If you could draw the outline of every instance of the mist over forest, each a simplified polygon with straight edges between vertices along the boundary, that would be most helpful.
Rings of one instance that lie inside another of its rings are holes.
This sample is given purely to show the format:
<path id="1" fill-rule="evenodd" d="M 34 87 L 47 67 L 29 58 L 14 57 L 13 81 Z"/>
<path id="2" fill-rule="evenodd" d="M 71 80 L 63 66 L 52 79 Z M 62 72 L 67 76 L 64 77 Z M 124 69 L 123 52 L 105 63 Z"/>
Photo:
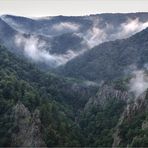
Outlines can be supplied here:
<path id="1" fill-rule="evenodd" d="M 0 146 L 3 147 L 148 147 L 148 13 L 107 13 L 83 16 L 58 16 L 34 18 L 29 18 L 21 16 L 5 15 L 0 15 Z"/>

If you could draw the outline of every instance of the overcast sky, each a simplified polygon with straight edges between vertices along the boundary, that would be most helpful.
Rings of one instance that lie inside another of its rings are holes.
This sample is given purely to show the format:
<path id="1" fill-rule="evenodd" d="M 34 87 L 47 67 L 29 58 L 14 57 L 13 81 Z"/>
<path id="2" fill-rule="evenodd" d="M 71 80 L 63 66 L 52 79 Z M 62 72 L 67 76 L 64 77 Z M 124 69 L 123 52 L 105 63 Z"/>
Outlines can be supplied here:
<path id="1" fill-rule="evenodd" d="M 10 14 L 24 16 L 35 17 L 46 16 L 65 15 L 69 16 L 73 15 L 75 16 L 82 15 L 86 15 L 100 13 L 108 13 L 113 12 L 113 13 L 117 12 L 121 13 L 130 12 L 148 12 L 148 0 L 0 0 L 0 15 L 5 14 Z"/>

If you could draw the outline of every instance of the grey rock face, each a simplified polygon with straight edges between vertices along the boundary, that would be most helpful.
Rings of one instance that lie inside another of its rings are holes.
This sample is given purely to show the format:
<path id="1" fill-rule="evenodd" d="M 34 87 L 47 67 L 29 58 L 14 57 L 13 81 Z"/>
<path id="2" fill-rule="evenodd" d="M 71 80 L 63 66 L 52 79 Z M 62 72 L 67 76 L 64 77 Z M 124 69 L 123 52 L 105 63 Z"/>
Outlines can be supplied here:
<path id="1" fill-rule="evenodd" d="M 46 146 L 42 138 L 41 131 L 41 122 L 39 116 L 39 112 L 37 109 L 32 115 L 30 112 L 22 103 L 19 103 L 14 107 L 13 111 L 15 122 L 16 129 L 12 136 L 12 146 L 20 146 L 35 147 Z"/>
<path id="2" fill-rule="evenodd" d="M 132 97 L 129 93 L 125 91 L 126 92 L 123 92 L 119 90 L 114 89 L 112 86 L 105 85 L 101 87 L 100 88 L 98 92 L 95 97 L 90 98 L 88 102 L 85 107 L 86 110 L 89 106 L 94 106 L 95 104 L 95 106 L 99 105 L 104 106 L 111 98 L 120 99 L 126 102 L 126 101 Z"/>
<path id="3" fill-rule="evenodd" d="M 138 112 L 138 113 L 141 112 L 141 113 L 148 110 L 148 101 L 144 98 L 146 98 L 146 92 L 145 92 L 142 94 L 135 100 L 132 103 L 128 104 L 127 104 L 126 108 L 125 108 L 123 113 L 120 118 L 118 123 L 115 129 L 115 132 L 113 136 L 114 139 L 112 147 L 118 147 L 122 139 L 121 138 L 119 135 L 120 131 L 119 126 L 123 124 L 122 123 L 125 121 L 123 120 L 128 120 L 130 121 L 134 115 Z M 147 121 L 143 121 L 142 126 L 141 128 L 144 129 L 148 128 L 148 124 Z"/>
<path id="4" fill-rule="evenodd" d="M 143 130 L 148 129 L 148 121 L 144 121 L 142 125 L 142 128 Z"/>

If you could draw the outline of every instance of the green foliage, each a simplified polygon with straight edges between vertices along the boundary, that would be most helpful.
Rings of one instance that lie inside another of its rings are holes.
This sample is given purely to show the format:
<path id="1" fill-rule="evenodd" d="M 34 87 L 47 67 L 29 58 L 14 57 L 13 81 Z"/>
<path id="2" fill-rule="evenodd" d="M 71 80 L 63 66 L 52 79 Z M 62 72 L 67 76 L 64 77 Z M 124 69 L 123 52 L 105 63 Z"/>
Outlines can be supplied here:
<path id="1" fill-rule="evenodd" d="M 46 142 L 47 140 L 47 145 L 50 146 L 81 146 L 81 144 L 82 136 L 79 128 L 70 118 L 69 119 L 67 114 L 66 116 L 66 111 L 63 107 L 63 110 L 61 109 L 62 107 L 55 102 L 53 100 L 53 102 L 46 104 L 42 105 L 41 108 L 41 120 L 44 125 L 43 134 L 44 132 L 44 138 Z"/>
<path id="2" fill-rule="evenodd" d="M 139 137 L 135 137 L 132 142 L 131 145 L 131 147 L 147 147 L 148 145 L 148 135 L 145 135 L 142 137 L 143 136 Z M 147 132 L 148 134 L 148 131 Z"/>
<path id="3" fill-rule="evenodd" d="M 81 83 L 58 77 L 48 73 L 47 74 L 38 70 L 35 66 L 27 62 L 25 62 L 12 54 L 2 47 L 0 47 L 0 146 L 11 146 L 11 137 L 15 129 L 14 127 L 13 114 L 11 111 L 16 104 L 20 101 L 32 112 L 37 108 L 40 110 L 41 114 L 42 129 L 42 133 L 47 146 L 81 146 L 83 142 L 83 138 L 81 130 L 75 122 L 75 110 L 82 108 L 86 102 L 89 97 L 95 89 L 91 89 L 81 85 Z"/>
<path id="4" fill-rule="evenodd" d="M 146 144 L 148 143 L 144 142 L 148 135 L 148 130 L 143 130 L 142 128 L 142 124 L 146 119 L 146 117 L 147 113 L 145 112 L 137 112 L 129 119 L 124 120 L 124 122 L 120 125 L 119 130 L 120 128 L 120 134 L 119 134 L 122 140 L 120 144 L 120 146 L 125 146 L 130 145 L 134 147 L 140 147 L 138 146 L 142 147 L 148 145 Z"/>
<path id="5" fill-rule="evenodd" d="M 11 100 L 5 100 L 4 98 L 0 98 L 0 146 L 10 146 L 11 142 L 11 135 L 13 132 L 13 117 L 11 115 L 12 107 L 14 104 L 15 103 Z"/>
<path id="6" fill-rule="evenodd" d="M 0 46 L 0 146 L 12 146 L 12 134 L 16 132 L 13 113 L 13 108 L 18 102 L 22 102 L 29 110 L 32 114 L 36 108 L 40 111 L 40 118 L 42 127 L 41 132 L 44 140 L 48 147 L 53 146 L 66 146 L 70 147 L 73 146 L 77 147 L 82 146 L 91 146 L 110 147 L 113 142 L 113 137 L 114 129 L 117 124 L 122 112 L 125 105 L 125 102 L 116 98 L 109 98 L 104 106 L 99 105 L 97 106 L 93 106 L 83 112 L 84 107 L 89 98 L 95 94 L 97 89 L 96 87 L 84 86 L 83 81 L 68 78 L 58 77 L 52 74 L 39 71 L 35 66 L 15 56 L 4 48 Z M 126 119 L 120 127 L 120 135 L 123 140 L 120 146 L 147 146 L 148 132 L 141 129 L 141 125 L 143 121 L 147 119 L 147 114 L 144 112 L 140 112 L 139 114 L 135 114 L 129 123 Z M 117 90 L 126 91 L 125 82 L 121 80 L 114 82 L 114 88 Z M 146 97 L 147 100 L 147 94 Z"/>
<path id="7" fill-rule="evenodd" d="M 126 72 L 128 75 L 128 71 L 125 72 L 125 71 L 129 65 L 137 65 L 142 68 L 144 64 L 147 63 L 148 52 L 147 49 L 148 44 L 147 35 L 148 29 L 146 29 L 141 32 L 131 37 L 126 39 L 113 41 L 104 43 L 94 47 L 90 50 L 87 51 L 83 54 L 77 57 L 70 61 L 65 65 L 60 67 L 62 68 L 59 71 L 60 73 L 65 75 L 66 76 L 89 80 L 95 81 L 110 80 L 115 80 L 121 78 L 126 75 Z"/>
<path id="8" fill-rule="evenodd" d="M 117 100 L 114 98 L 113 98 L 104 106 L 98 106 L 91 108 L 81 116 L 80 125 L 81 127 L 84 131 L 86 138 L 87 136 L 86 146 L 98 146 L 109 147 L 112 145 L 113 141 L 113 136 L 112 138 L 113 133 L 113 129 L 116 125 L 123 110 L 124 105 L 125 105 L 123 101 L 119 100 Z"/>

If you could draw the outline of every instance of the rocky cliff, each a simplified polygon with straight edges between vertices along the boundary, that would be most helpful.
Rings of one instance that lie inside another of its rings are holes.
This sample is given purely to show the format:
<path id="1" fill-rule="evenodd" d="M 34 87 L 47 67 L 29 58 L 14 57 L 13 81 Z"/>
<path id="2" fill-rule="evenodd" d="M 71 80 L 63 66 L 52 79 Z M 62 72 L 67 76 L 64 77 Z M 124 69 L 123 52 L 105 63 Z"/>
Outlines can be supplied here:
<path id="1" fill-rule="evenodd" d="M 124 146 L 140 146 L 142 142 L 143 147 L 145 144 L 143 140 L 143 137 L 147 138 L 147 134 L 143 131 L 146 131 L 148 128 L 148 122 L 147 118 L 148 110 L 148 102 L 147 93 L 148 93 L 147 91 L 142 94 L 136 99 L 134 100 L 126 106 L 123 112 L 115 129 L 114 138 L 113 147 Z M 129 139 L 126 138 L 130 137 L 129 138 Z M 140 145 L 137 145 L 138 144 Z"/>
<path id="2" fill-rule="evenodd" d="M 35 110 L 33 114 L 31 114 L 29 110 L 28 110 L 20 101 L 13 109 L 14 120 L 15 130 L 12 136 L 12 141 L 11 146 L 17 146 L 38 147 L 43 146 L 45 147 L 46 145 L 42 138 L 41 129 L 41 122 L 39 116 L 39 110 Z"/>

